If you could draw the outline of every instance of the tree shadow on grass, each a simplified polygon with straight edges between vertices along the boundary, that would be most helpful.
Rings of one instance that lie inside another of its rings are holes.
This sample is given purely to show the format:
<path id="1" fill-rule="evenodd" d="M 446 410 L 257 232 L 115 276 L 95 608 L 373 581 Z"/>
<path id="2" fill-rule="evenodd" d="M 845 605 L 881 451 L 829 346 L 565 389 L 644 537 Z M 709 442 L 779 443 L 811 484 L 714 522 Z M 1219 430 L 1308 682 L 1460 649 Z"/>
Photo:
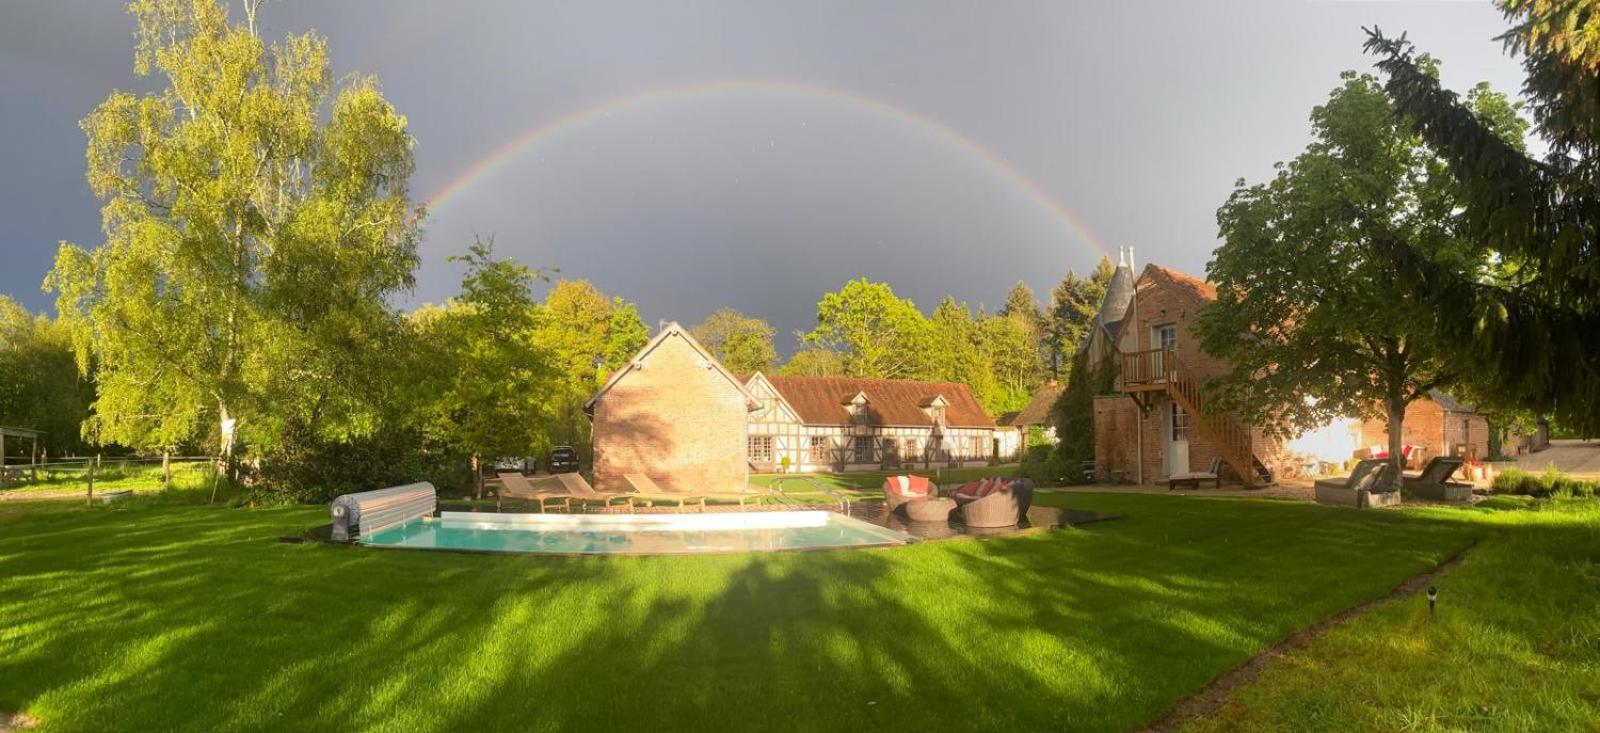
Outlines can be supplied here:
<path id="1" fill-rule="evenodd" d="M 269 539 L 316 517 L 309 511 L 172 510 L 69 516 L 0 533 L 0 592 L 23 601 L 0 605 L 0 710 L 26 711 L 64 729 L 263 730 L 655 729 L 890 730 L 1017 727 L 1116 730 L 1139 724 L 1257 650 L 1354 602 L 1375 596 L 1458 549 L 1472 534 L 1461 526 L 1385 513 L 1354 514 L 1273 503 L 1050 495 L 1042 501 L 1118 509 L 1130 517 L 1088 529 L 999 540 L 932 543 L 896 549 L 705 557 L 607 558 L 500 557 L 283 545 Z"/>

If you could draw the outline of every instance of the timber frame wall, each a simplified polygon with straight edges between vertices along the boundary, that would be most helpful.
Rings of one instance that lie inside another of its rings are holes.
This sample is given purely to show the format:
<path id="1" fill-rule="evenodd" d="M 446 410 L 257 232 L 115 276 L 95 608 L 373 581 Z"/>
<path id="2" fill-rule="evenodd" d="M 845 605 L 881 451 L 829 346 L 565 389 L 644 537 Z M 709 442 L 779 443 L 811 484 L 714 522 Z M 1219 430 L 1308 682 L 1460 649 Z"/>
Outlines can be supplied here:
<path id="1" fill-rule="evenodd" d="M 777 472 L 784 469 L 783 458 L 789 458 L 788 471 L 794 473 L 872 471 L 903 467 L 925 469 L 986 466 L 995 452 L 994 428 L 843 424 L 829 425 L 805 424 L 769 383 L 756 374 L 745 387 L 762 403 L 762 409 L 749 415 L 747 453 L 752 469 L 759 472 Z M 930 442 L 937 437 L 939 446 L 930 450 Z M 858 452 L 857 438 L 866 439 Z"/>

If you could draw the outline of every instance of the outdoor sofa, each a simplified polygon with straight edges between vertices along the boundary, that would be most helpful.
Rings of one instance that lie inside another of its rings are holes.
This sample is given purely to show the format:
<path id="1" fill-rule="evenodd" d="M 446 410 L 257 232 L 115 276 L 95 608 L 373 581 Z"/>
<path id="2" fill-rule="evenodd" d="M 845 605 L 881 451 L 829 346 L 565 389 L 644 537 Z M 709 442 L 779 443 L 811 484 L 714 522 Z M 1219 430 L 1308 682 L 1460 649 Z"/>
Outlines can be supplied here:
<path id="1" fill-rule="evenodd" d="M 1024 479 L 1008 481 L 996 478 L 966 484 L 955 492 L 953 497 L 958 505 L 963 523 L 970 527 L 986 528 L 1011 526 L 1016 524 L 1026 513 L 1031 504 L 1034 487 L 1032 480 Z"/>
<path id="2" fill-rule="evenodd" d="M 1386 459 L 1368 459 L 1360 461 L 1349 477 L 1317 480 L 1314 484 L 1315 500 L 1321 504 L 1367 508 L 1397 505 L 1401 503 L 1401 493 L 1394 479 L 1394 465 Z"/>

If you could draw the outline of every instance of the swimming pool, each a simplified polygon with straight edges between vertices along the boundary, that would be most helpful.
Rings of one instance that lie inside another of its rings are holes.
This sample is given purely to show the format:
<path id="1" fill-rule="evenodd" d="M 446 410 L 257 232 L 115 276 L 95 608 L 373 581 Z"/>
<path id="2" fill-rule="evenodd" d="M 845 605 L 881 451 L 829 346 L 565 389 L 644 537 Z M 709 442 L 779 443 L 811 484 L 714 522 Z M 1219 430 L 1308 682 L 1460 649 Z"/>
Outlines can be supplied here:
<path id="1" fill-rule="evenodd" d="M 663 554 L 704 554 L 901 545 L 912 541 L 912 536 L 827 510 L 694 514 L 631 514 L 627 515 L 515 514 L 444 512 L 439 516 L 415 519 L 359 538 L 361 544 L 377 547 L 519 553 L 652 555 Z"/>

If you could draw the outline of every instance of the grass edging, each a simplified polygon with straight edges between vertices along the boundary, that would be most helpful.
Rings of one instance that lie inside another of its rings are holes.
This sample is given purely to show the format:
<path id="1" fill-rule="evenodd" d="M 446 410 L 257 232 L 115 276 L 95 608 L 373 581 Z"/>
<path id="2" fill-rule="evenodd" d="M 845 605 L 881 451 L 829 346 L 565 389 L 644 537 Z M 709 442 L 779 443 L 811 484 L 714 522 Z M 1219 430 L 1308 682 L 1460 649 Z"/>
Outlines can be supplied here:
<path id="1" fill-rule="evenodd" d="M 1198 691 L 1177 701 L 1167 712 L 1145 726 L 1134 729 L 1140 733 L 1171 733 L 1184 721 L 1213 715 L 1226 704 L 1234 691 L 1258 678 L 1272 661 L 1307 646 L 1318 637 L 1345 621 L 1360 616 L 1377 607 L 1420 592 L 1436 577 L 1460 565 L 1480 540 L 1475 537 L 1451 556 L 1432 568 L 1410 577 L 1385 594 L 1359 603 L 1313 624 L 1264 649 L 1235 667 L 1217 675 Z"/>

